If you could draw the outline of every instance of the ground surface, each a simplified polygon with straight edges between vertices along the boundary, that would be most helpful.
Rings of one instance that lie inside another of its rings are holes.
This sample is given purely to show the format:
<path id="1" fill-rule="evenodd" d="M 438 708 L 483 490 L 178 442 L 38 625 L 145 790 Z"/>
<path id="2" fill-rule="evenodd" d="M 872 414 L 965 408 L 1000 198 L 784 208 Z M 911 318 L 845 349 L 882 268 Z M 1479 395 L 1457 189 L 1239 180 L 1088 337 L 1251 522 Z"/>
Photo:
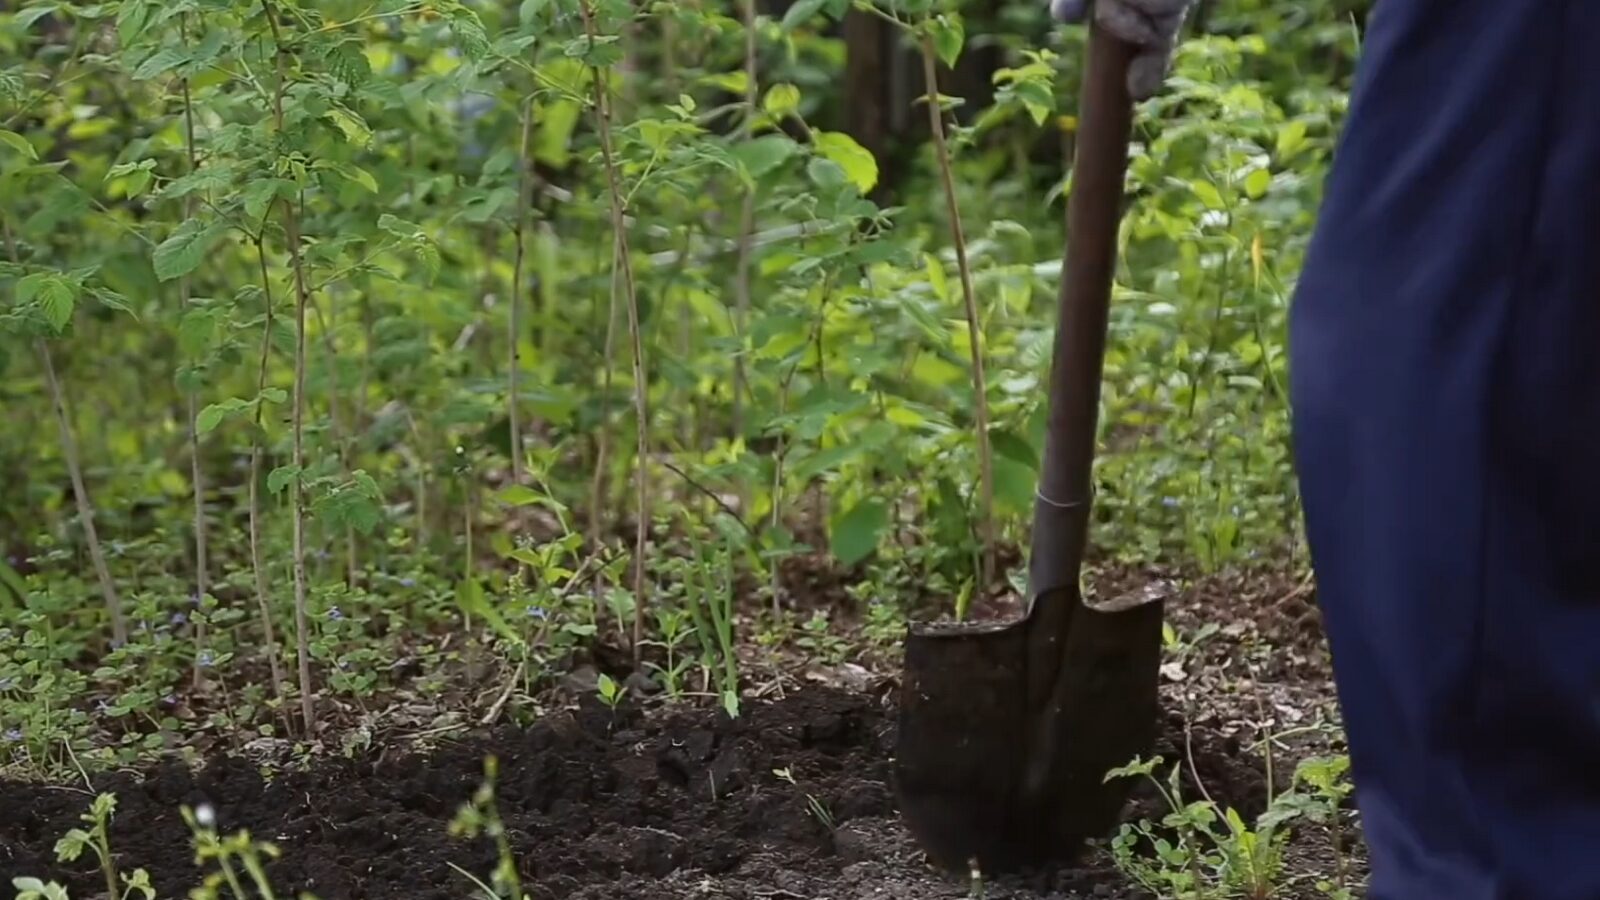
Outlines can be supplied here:
<path id="1" fill-rule="evenodd" d="M 800 682 L 749 701 L 736 722 L 713 708 L 610 711 L 591 699 L 549 714 L 527 729 L 505 726 L 440 742 L 427 749 L 374 748 L 353 758 L 324 757 L 265 776 L 259 760 L 220 755 L 194 770 L 174 761 L 143 772 L 95 776 L 94 789 L 114 791 L 120 801 L 110 842 L 124 868 L 146 867 L 162 897 L 181 897 L 198 879 L 181 805 L 210 804 L 224 833 L 242 827 L 284 851 L 270 871 L 282 897 L 304 890 L 323 898 L 460 898 L 472 896 L 471 883 L 450 864 L 487 879 L 496 857 L 488 840 L 451 837 L 448 822 L 480 783 L 486 754 L 500 759 L 499 803 L 529 894 L 536 898 L 932 898 L 968 896 L 967 882 L 930 871 L 897 819 L 891 781 L 894 730 L 892 681 L 850 687 Z M 1170 605 L 1179 636 L 1194 636 L 1203 622 L 1219 623 L 1220 631 L 1167 663 L 1166 708 L 1160 754 L 1186 763 L 1185 785 L 1250 818 L 1263 810 L 1269 789 L 1259 735 L 1277 735 L 1274 770 L 1280 788 L 1298 756 L 1327 750 L 1330 731 L 1317 726 L 1332 702 L 1308 591 L 1291 579 L 1210 579 L 1184 588 Z M 51 849 L 91 800 L 84 787 L 0 782 L 0 884 L 22 874 L 61 880 L 83 899 L 103 884 L 92 857 L 58 864 Z M 1081 868 L 988 886 L 988 897 L 1143 898 L 1102 855 L 1095 855 Z M 1309 837 L 1291 848 L 1291 875 L 1307 879 L 1328 865 L 1327 853 Z M 1107 591 L 1155 582 L 1143 572 L 1104 579 Z M 1139 794 L 1129 815 L 1160 814 L 1152 794 Z M 1317 897 L 1308 886 L 1289 886 L 1279 897 Z"/>

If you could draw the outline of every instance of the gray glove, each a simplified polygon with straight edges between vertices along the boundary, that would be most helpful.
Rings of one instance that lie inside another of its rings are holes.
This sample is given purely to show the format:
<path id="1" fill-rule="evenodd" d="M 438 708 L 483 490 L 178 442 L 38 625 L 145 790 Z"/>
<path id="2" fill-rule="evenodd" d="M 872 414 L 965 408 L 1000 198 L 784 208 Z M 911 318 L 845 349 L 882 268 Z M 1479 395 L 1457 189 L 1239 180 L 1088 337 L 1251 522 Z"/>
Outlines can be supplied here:
<path id="1" fill-rule="evenodd" d="M 1109 33 L 1141 48 L 1130 67 L 1127 83 L 1134 100 L 1146 100 L 1160 89 L 1169 71 L 1171 57 L 1178 35 L 1194 0 L 1050 0 L 1051 15 L 1058 20 L 1071 24 L 1083 23 L 1092 4 L 1095 21 Z"/>

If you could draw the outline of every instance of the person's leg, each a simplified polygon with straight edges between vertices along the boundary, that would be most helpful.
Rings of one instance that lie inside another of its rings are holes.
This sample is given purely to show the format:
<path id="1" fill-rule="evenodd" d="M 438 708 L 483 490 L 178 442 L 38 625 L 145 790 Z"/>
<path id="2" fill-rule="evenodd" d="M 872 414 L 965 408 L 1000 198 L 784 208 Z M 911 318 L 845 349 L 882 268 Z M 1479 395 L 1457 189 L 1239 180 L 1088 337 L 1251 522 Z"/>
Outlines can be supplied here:
<path id="1" fill-rule="evenodd" d="M 1600 506 L 1600 182 L 1600 6 L 1590 0 L 1382 0 L 1373 15 L 1352 107 L 1291 316 L 1291 373 L 1297 458 L 1311 547 L 1373 866 L 1372 900 L 1591 900 L 1600 896 L 1600 639 L 1600 558 L 1587 521 Z"/>

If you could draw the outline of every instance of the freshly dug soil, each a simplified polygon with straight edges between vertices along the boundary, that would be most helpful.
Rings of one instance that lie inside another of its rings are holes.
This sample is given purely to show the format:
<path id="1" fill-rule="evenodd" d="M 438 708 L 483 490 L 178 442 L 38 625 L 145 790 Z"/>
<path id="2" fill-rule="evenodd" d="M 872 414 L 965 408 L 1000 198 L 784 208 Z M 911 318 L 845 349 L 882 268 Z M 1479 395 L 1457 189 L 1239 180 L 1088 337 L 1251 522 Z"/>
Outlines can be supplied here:
<path id="1" fill-rule="evenodd" d="M 98 777 L 94 789 L 116 792 L 119 803 L 110 841 L 121 868 L 149 870 L 161 898 L 181 897 L 202 878 L 178 807 L 210 804 L 223 834 L 241 829 L 278 845 L 283 855 L 269 870 L 280 898 L 305 890 L 324 900 L 347 898 L 468 898 L 476 889 L 451 863 L 487 881 L 496 857 L 490 840 L 451 837 L 448 822 L 480 785 L 486 755 L 499 758 L 498 804 L 528 892 L 534 898 L 825 900 L 954 898 L 967 896 L 968 884 L 928 869 L 898 820 L 890 781 L 893 710 L 877 697 L 808 687 L 781 699 L 750 703 L 736 722 L 710 709 L 616 713 L 594 704 L 546 717 L 528 729 L 507 727 L 436 747 L 425 755 L 372 754 L 356 760 L 324 759 L 268 777 L 244 758 L 218 757 L 194 772 L 174 761 L 139 775 L 118 773 Z M 92 853 L 73 863 L 56 863 L 51 847 L 78 819 L 92 799 L 80 788 L 0 782 L 0 886 L 21 874 L 62 881 L 81 900 L 104 890 Z M 1185 737 L 1181 717 L 1170 715 L 1158 753 L 1192 764 L 1211 797 L 1250 816 L 1263 806 L 1266 785 L 1259 762 L 1230 737 L 1198 727 Z M 989 898 L 1143 898 L 1101 861 L 1016 882 L 987 885 Z M 1144 794 L 1129 815 L 1161 813 Z"/>

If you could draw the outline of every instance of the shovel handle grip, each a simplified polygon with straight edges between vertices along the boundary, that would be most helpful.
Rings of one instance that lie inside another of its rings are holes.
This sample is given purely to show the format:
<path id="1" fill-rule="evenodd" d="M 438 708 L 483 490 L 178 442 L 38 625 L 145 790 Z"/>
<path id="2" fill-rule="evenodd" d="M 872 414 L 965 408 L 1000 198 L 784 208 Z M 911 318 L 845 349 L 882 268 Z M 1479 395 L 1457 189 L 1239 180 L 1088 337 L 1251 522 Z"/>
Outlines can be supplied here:
<path id="1" fill-rule="evenodd" d="M 1043 516 L 1034 531 L 1034 558 L 1074 584 L 1085 548 L 1106 338 L 1134 107 L 1127 86 L 1128 69 L 1139 49 L 1091 23 L 1067 209 L 1067 232 L 1049 388 L 1049 414 L 1040 480 L 1041 508 L 1070 509 L 1071 516 Z M 1045 520 L 1059 525 L 1040 529 Z M 1059 585 L 1039 584 L 1041 590 Z"/>

